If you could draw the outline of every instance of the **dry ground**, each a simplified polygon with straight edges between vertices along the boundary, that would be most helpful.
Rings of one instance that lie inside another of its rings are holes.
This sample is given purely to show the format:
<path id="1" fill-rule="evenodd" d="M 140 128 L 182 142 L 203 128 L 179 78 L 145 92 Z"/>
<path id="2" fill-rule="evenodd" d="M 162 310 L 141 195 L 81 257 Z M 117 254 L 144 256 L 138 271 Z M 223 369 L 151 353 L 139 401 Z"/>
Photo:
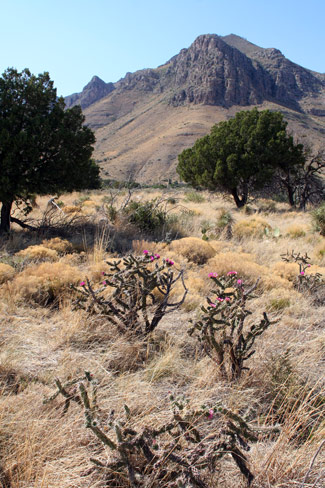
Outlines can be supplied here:
<path id="1" fill-rule="evenodd" d="M 297 291 L 293 284 L 298 272 L 298 265 L 284 263 L 280 256 L 288 251 L 307 252 L 313 264 L 309 272 L 325 274 L 325 239 L 314 230 L 310 213 L 291 212 L 286 204 L 260 200 L 251 204 L 252 214 L 236 211 L 231 200 L 203 192 L 199 203 L 192 192 L 183 190 L 136 190 L 132 199 L 174 198 L 167 205 L 174 217 L 174 241 L 169 243 L 155 242 L 135 236 L 117 220 L 114 239 L 140 255 L 145 248 L 174 260 L 176 268 L 184 268 L 189 295 L 179 310 L 165 317 L 147 343 L 119 335 L 103 317 L 90 315 L 71 306 L 75 296 L 68 285 L 88 278 L 97 283 L 106 269 L 105 260 L 119 256 L 111 246 L 112 228 L 104 225 L 108 195 L 104 192 L 61 196 L 67 215 L 88 219 L 94 224 L 99 223 L 97 233 L 90 235 L 89 226 L 68 237 L 41 236 L 15 228 L 10 238 L 1 242 L 0 275 L 0 484 L 5 488 L 40 488 L 129 486 L 127 479 L 122 486 L 106 483 L 103 471 L 95 469 L 89 458 L 96 456 L 105 462 L 112 453 L 96 441 L 91 431 L 85 428 L 82 410 L 75 404 L 62 416 L 64 401 L 59 397 L 51 403 L 43 404 L 43 400 L 55 391 L 54 379 L 58 377 L 65 383 L 91 370 L 98 382 L 98 402 L 104 429 L 111 410 L 122 413 L 124 403 L 130 407 L 136 427 L 160 425 L 170 417 L 169 392 L 187 397 L 190 407 L 197 408 L 203 403 L 211 406 L 218 401 L 246 418 L 250 425 L 262 427 L 280 424 L 280 432 L 271 434 L 260 434 L 247 455 L 255 478 L 252 486 L 256 488 L 322 488 L 325 482 L 325 447 L 321 447 L 325 432 L 325 369 L 324 296 L 320 296 L 316 304 L 314 295 Z M 220 378 L 215 364 L 203 354 L 197 342 L 187 334 L 190 319 L 198 318 L 210 287 L 208 272 L 216 272 L 220 275 L 235 269 L 246 284 L 261 278 L 254 300 L 250 304 L 252 320 L 266 311 L 274 322 L 256 342 L 256 352 L 248 362 L 249 369 L 236 383 L 228 383 Z M 246 486 L 245 481 L 229 458 L 220 463 L 208 487 L 238 488 Z M 217 220 L 221 210 L 230 212 L 234 220 L 231 237 L 218 229 Z M 48 199 L 40 197 L 31 217 L 43 217 Z M 120 206 L 127 197 L 126 193 L 117 195 L 115 205 Z M 208 241 L 202 241 L 202 230 L 207 229 Z M 175 289 L 175 299 L 181 291 Z"/>

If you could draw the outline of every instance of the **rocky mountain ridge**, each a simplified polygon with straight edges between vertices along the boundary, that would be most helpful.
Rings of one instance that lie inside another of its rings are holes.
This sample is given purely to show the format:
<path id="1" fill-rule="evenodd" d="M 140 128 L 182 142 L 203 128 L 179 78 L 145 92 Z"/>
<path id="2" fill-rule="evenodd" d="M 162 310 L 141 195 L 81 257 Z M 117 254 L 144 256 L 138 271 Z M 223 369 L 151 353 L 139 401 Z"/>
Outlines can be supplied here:
<path id="1" fill-rule="evenodd" d="M 208 132 L 213 124 L 234 115 L 238 110 L 255 106 L 283 111 L 291 129 L 299 137 L 309 136 L 319 142 L 325 133 L 325 75 L 311 71 L 288 60 L 277 48 L 261 48 L 234 34 L 222 37 L 215 34 L 206 34 L 198 37 L 191 45 L 162 65 L 154 69 L 145 69 L 130 73 L 115 83 L 107 83 L 94 76 L 81 93 L 72 95 L 65 99 L 68 106 L 79 103 L 84 110 L 87 124 L 96 130 L 95 156 L 103 168 L 104 174 L 115 179 L 130 177 L 144 181 L 158 180 L 163 176 L 176 176 L 175 169 L 178 155 L 181 150 L 193 144 L 197 138 Z"/>

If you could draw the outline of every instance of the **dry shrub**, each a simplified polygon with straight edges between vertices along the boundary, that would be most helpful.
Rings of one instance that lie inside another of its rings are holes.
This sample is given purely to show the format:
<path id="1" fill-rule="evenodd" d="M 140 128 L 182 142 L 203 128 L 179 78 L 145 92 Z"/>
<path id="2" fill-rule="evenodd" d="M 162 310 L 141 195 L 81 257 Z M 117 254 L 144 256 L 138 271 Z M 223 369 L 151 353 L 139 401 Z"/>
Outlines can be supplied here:
<path id="1" fill-rule="evenodd" d="M 13 278 L 15 273 L 15 269 L 11 266 L 7 264 L 3 263 L 0 263 L 0 284 L 4 283 Z"/>
<path id="2" fill-rule="evenodd" d="M 97 205 L 97 203 L 95 201 L 91 200 L 86 200 L 82 202 L 82 206 L 91 207 L 93 207 Z"/>
<path id="3" fill-rule="evenodd" d="M 61 254 L 65 254 L 71 252 L 72 252 L 73 248 L 72 244 L 67 240 L 59 238 L 60 237 L 56 237 L 49 240 L 43 240 L 42 245 L 47 248 L 50 249 L 54 250 L 58 253 Z"/>
<path id="4" fill-rule="evenodd" d="M 166 244 L 162 243 L 156 243 L 152 241 L 148 241 L 143 239 L 141 240 L 133 240 L 132 243 L 132 250 L 133 250 L 135 254 L 140 255 L 143 253 L 143 250 L 147 250 L 151 253 L 160 253 L 165 246 L 166 248 Z"/>
<path id="5" fill-rule="evenodd" d="M 293 238 L 297 238 L 304 237 L 306 234 L 304 227 L 300 225 L 296 224 L 292 224 L 286 228 L 286 234 Z"/>
<path id="6" fill-rule="evenodd" d="M 174 251 L 178 255 L 185 257 L 187 260 L 196 264 L 204 264 L 217 253 L 212 246 L 208 243 L 199 238 L 193 237 L 187 237 L 171 242 L 170 247 L 171 251 Z"/>
<path id="7" fill-rule="evenodd" d="M 267 230 L 271 231 L 272 227 L 263 219 L 258 217 L 254 217 L 249 219 L 244 219 L 234 224 L 233 229 L 233 234 L 238 238 L 247 238 L 251 237 L 256 238 L 263 238 Z"/>
<path id="8" fill-rule="evenodd" d="M 81 208 L 79 206 L 73 205 L 69 205 L 71 206 L 64 206 L 63 209 L 62 209 L 65 214 L 70 214 L 81 213 Z"/>
<path id="9" fill-rule="evenodd" d="M 267 273 L 267 269 L 263 266 L 259 265 L 254 262 L 254 256 L 250 254 L 241 252 L 227 252 L 223 253 L 218 254 L 208 261 L 206 268 L 204 270 L 207 277 L 209 272 L 216 272 L 220 275 L 223 275 L 230 271 L 236 271 L 239 275 L 255 279 L 263 274 Z"/>
<path id="10" fill-rule="evenodd" d="M 289 263 L 282 261 L 280 261 L 273 264 L 272 269 L 275 275 L 276 275 L 292 282 L 298 276 L 299 272 L 299 266 L 295 263 Z M 305 271 L 308 272 L 308 270 Z"/>
<path id="11" fill-rule="evenodd" d="M 33 245 L 35 246 L 30 246 L 23 250 L 18 252 L 16 255 L 20 257 L 22 257 L 29 261 L 39 261 L 43 260 L 56 261 L 58 258 L 58 254 L 56 250 L 48 248 L 43 245 Z"/>
<path id="12" fill-rule="evenodd" d="M 57 299 L 62 295 L 68 293 L 70 284 L 77 284 L 80 279 L 80 272 L 77 268 L 67 265 L 62 262 L 54 263 L 43 263 L 36 266 L 29 267 L 17 275 L 12 282 L 10 288 L 12 295 L 18 298 L 34 301 L 41 304 L 45 304 L 50 303 Z"/>

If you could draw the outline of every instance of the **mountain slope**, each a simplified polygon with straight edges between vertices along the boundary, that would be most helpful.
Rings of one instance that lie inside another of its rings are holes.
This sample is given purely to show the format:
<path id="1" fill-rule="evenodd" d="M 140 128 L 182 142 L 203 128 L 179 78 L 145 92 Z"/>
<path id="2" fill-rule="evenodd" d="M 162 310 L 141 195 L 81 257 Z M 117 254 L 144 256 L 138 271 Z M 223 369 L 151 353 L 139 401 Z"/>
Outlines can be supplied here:
<path id="1" fill-rule="evenodd" d="M 164 178 L 175 178 L 177 157 L 180 151 L 193 144 L 196 139 L 208 132 L 213 124 L 231 117 L 239 110 L 255 106 L 283 111 L 293 132 L 300 137 L 306 136 L 319 145 L 325 131 L 325 79 L 323 75 L 301 67 L 285 58 L 279 50 L 262 48 L 234 35 L 222 37 L 212 34 L 198 37 L 188 49 L 183 49 L 165 64 L 155 69 L 147 69 L 128 74 L 116 83 L 105 83 L 95 76 L 81 93 L 68 97 L 69 106 L 78 103 L 83 107 L 87 123 L 96 130 L 97 143 L 95 149 L 95 155 L 107 177 L 118 179 L 130 177 L 143 182 L 152 182 Z"/>

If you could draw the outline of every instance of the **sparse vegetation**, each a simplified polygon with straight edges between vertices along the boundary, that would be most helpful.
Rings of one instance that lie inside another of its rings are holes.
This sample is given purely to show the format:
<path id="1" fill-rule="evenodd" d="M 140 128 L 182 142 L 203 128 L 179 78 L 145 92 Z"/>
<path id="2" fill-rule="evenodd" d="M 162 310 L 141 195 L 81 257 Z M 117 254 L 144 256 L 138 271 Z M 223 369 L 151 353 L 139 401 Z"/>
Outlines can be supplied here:
<path id="1" fill-rule="evenodd" d="M 38 232 L 13 228 L 10 235 L 2 238 L 0 249 L 0 413 L 2 420 L 0 432 L 1 471 L 0 482 L 5 488 L 78 486 L 147 487 L 203 486 L 207 488 L 245 488 L 250 481 L 252 488 L 289 488 L 301 485 L 308 472 L 308 485 L 321 488 L 325 413 L 323 347 L 324 338 L 323 317 L 324 238 L 312 228 L 312 214 L 288 211 L 288 204 L 279 203 L 272 209 L 263 201 L 255 200 L 251 208 L 260 210 L 258 216 L 238 212 L 231 202 L 212 194 L 207 203 L 185 202 L 185 190 L 132 190 L 131 199 L 142 203 L 164 200 L 173 226 L 177 226 L 180 238 L 143 231 L 123 218 L 123 207 L 129 195 L 127 187 L 111 199 L 111 191 L 64 194 L 65 209 L 78 200 L 78 220 L 55 209 L 46 221 L 57 225 L 40 227 Z M 29 218 L 44 223 L 48 197 L 37 199 Z M 117 211 L 117 219 L 111 219 L 106 211 L 110 203 Z M 202 240 L 202 227 L 209 222 L 209 241 Z M 160 314 L 167 302 L 171 306 L 172 313 Z M 166 289 L 173 281 L 167 301 Z M 190 319 L 194 333 L 188 335 Z M 44 397 L 52 401 L 43 404 Z"/>

